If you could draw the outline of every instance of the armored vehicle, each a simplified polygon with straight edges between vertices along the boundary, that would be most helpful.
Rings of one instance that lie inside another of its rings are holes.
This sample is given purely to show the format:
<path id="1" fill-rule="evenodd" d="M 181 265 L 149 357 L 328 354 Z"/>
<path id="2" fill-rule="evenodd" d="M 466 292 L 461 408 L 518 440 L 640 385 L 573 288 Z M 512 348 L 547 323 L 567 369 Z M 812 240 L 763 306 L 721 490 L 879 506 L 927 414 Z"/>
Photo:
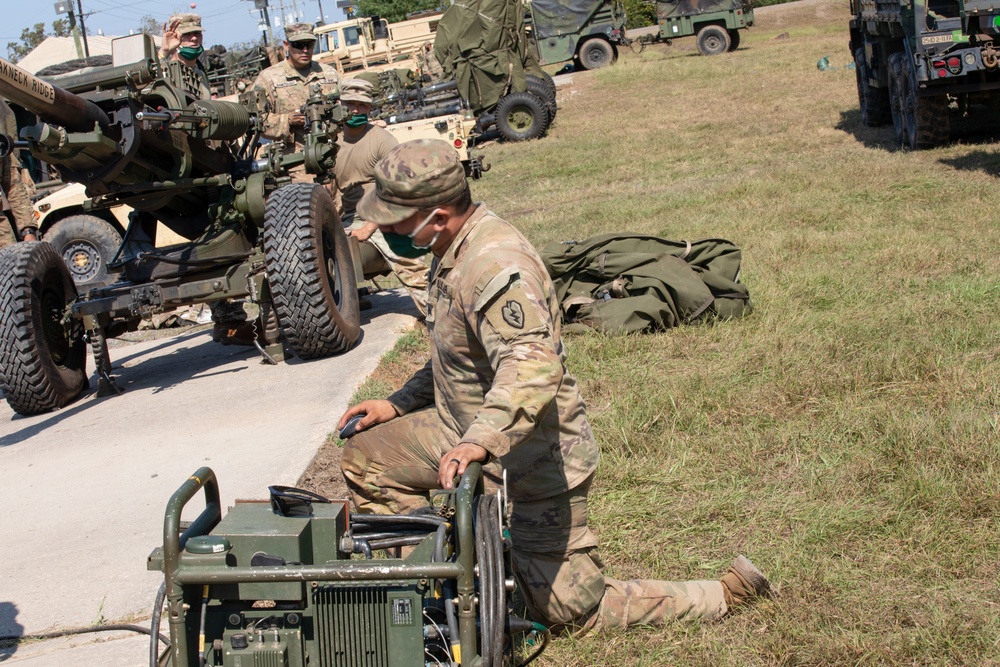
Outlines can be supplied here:
<path id="1" fill-rule="evenodd" d="M 333 65 L 342 71 L 367 70 L 377 71 L 396 67 L 415 67 L 414 56 L 426 45 L 433 43 L 437 24 L 441 16 L 438 11 L 396 23 L 389 23 L 381 17 L 361 17 L 316 27 L 317 45 L 315 59 L 321 62 Z"/>
<path id="2" fill-rule="evenodd" d="M 934 0 L 924 3 L 911 3 L 900 0 L 851 0 L 850 47 L 855 61 L 858 95 L 862 122 L 870 127 L 892 124 L 896 140 L 902 145 L 914 149 L 930 148 L 950 141 L 951 111 L 968 116 L 981 108 L 996 109 L 1000 104 L 1000 70 L 1000 9 L 983 0 Z"/>
<path id="3" fill-rule="evenodd" d="M 118 282 L 80 294 L 60 254 L 46 242 L 20 243 L 0 250 L 0 280 L 6 287 L 0 306 L 0 388 L 16 413 L 35 414 L 63 406 L 77 396 L 87 383 L 86 344 L 93 351 L 101 394 L 118 391 L 111 377 L 107 339 L 136 328 L 143 317 L 196 302 L 242 299 L 258 303 L 261 351 L 269 359 L 285 349 L 302 358 L 322 357 L 349 349 L 359 338 L 357 278 L 361 270 L 335 211 L 333 201 L 322 182 L 292 183 L 289 170 L 300 166 L 323 182 L 335 162 L 337 138 L 345 113 L 338 100 L 314 91 L 303 109 L 309 123 L 305 149 L 289 153 L 281 142 L 259 145 L 260 130 L 268 105 L 258 90 L 250 91 L 239 104 L 201 98 L 205 85 L 197 71 L 176 61 L 163 68 L 152 58 L 154 47 L 146 35 L 116 39 L 113 68 L 67 77 L 54 86 L 0 59 L 0 94 L 36 114 L 43 122 L 21 129 L 19 140 L 3 136 L 0 150 L 28 149 L 36 158 L 57 168 L 63 180 L 83 183 L 94 207 L 126 205 L 134 209 L 122 243 L 108 268 L 121 274 Z M 159 223 L 186 240 L 178 245 L 157 248 L 154 236 Z"/>
<path id="4" fill-rule="evenodd" d="M 754 18 L 752 0 L 657 0 L 655 4 L 657 21 L 659 28 L 658 41 L 670 41 L 676 38 L 695 36 L 698 50 L 704 55 L 716 55 L 737 49 L 741 40 L 741 31 L 753 26 Z"/>
<path id="5" fill-rule="evenodd" d="M 268 501 L 238 501 L 223 518 L 218 483 L 211 468 L 199 468 L 169 500 L 164 521 L 164 545 L 153 550 L 147 568 L 164 574 L 151 625 L 150 666 L 415 667 L 500 667 L 529 664 L 544 650 L 550 635 L 544 627 L 511 614 L 511 601 L 515 583 L 510 565 L 509 519 L 503 491 L 485 492 L 479 463 L 471 463 L 454 490 L 437 492 L 427 512 L 402 515 L 350 514 L 347 501 L 332 501 L 304 490 L 272 485 Z M 204 493 L 205 508 L 186 528 L 181 525 L 181 510 L 200 492 Z M 165 602 L 171 643 L 161 654 L 157 640 Z M 532 634 L 532 654 L 515 663 L 518 635 Z"/>

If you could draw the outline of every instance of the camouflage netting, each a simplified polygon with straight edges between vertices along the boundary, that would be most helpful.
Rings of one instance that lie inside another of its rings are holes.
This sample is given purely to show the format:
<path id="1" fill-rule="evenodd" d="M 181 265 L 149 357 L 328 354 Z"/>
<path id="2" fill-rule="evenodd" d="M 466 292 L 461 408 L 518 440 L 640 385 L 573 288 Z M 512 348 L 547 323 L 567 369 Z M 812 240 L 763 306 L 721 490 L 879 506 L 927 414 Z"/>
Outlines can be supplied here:
<path id="1" fill-rule="evenodd" d="M 527 89 L 524 72 L 538 70 L 537 59 L 526 38 L 524 26 L 524 8 L 521 0 L 466 0 L 453 4 L 445 13 L 438 24 L 433 53 L 443 69 L 445 78 L 456 78 L 460 92 L 476 114 L 492 109 L 502 96 L 511 91 L 523 91 Z"/>

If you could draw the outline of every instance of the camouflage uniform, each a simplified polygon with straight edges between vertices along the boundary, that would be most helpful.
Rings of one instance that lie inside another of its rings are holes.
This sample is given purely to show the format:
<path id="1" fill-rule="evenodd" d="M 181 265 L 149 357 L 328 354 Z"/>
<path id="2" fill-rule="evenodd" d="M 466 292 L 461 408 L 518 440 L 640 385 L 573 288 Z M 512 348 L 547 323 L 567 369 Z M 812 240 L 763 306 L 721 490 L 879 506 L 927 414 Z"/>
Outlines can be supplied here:
<path id="1" fill-rule="evenodd" d="M 11 155 L 0 160 L 0 192 L 3 196 L 3 205 L 0 209 L 0 247 L 14 244 L 18 241 L 23 229 L 34 226 L 34 217 L 29 194 L 22 180 L 20 167 L 15 157 Z M 12 137 L 18 137 L 18 132 L 14 114 L 4 100 L 0 99 L 0 131 Z M 4 211 L 9 208 L 11 215 L 10 219 Z"/>
<path id="2" fill-rule="evenodd" d="M 301 151 L 304 147 L 306 134 L 304 126 L 290 127 L 288 117 L 302 108 L 310 96 L 310 89 L 313 84 L 319 84 L 323 95 L 331 94 L 339 90 L 339 76 L 337 70 L 331 66 L 312 61 L 307 69 L 299 70 L 288 59 L 266 69 L 258 75 L 253 85 L 262 89 L 273 108 L 266 118 L 262 132 L 264 136 L 275 141 L 283 141 L 287 151 Z M 300 39 L 316 39 L 309 24 L 294 24 L 285 29 L 288 42 Z M 303 165 L 290 170 L 293 182 L 313 182 L 313 175 L 307 174 Z"/>
<path id="3" fill-rule="evenodd" d="M 515 228 L 479 204 L 454 237 L 447 251 L 432 263 L 426 320 L 431 342 L 431 361 L 388 399 L 401 416 L 351 438 L 343 452 L 342 469 L 360 512 L 404 512 L 426 505 L 429 491 L 437 488 L 439 459 L 460 442 L 479 444 L 491 454 L 485 469 L 489 485 L 496 485 L 504 468 L 513 512 L 511 532 L 515 570 L 533 617 L 555 626 L 574 625 L 591 630 L 635 624 L 659 624 L 675 618 L 719 618 L 727 609 L 721 582 L 620 581 L 604 577 L 596 539 L 587 526 L 587 494 L 600 456 L 575 379 L 565 368 L 566 352 L 560 337 L 559 304 L 550 279 L 535 249 Z M 427 210 L 452 198 L 467 185 L 456 153 L 445 142 L 421 140 L 398 146 L 376 169 L 377 190 L 360 202 L 359 212 L 384 225 L 406 219 L 385 210 L 412 201 L 412 209 Z"/>
<path id="4" fill-rule="evenodd" d="M 349 140 L 345 133 L 338 137 L 338 152 L 334 171 L 342 210 L 342 223 L 350 230 L 358 229 L 368 222 L 356 215 L 356 205 L 366 193 L 374 189 L 374 170 L 379 161 L 398 144 L 397 139 L 385 129 L 368 124 L 359 138 Z M 376 230 L 367 241 L 385 258 L 395 275 L 408 291 L 421 314 L 426 314 L 426 304 L 429 267 L 423 260 L 400 257 L 391 251 L 380 231 Z M 344 83 L 342 101 L 358 101 L 371 104 L 372 83 L 359 79 L 353 79 Z"/>

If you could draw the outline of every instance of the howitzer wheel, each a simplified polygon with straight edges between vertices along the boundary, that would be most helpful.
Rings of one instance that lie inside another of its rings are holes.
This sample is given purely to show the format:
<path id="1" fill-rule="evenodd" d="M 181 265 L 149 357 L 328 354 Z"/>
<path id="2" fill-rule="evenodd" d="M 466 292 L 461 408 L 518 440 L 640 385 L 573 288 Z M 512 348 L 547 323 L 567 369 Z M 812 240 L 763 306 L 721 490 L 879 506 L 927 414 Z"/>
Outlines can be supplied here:
<path id="1" fill-rule="evenodd" d="M 323 357 L 346 351 L 357 341 L 360 333 L 360 318 L 355 272 L 346 236 L 329 194 L 322 186 L 315 184 L 291 184 L 274 191 L 266 201 L 263 244 L 269 284 L 281 328 L 294 352 L 303 359 Z"/>
<path id="2" fill-rule="evenodd" d="M 63 321 L 66 306 L 77 297 L 77 290 L 63 259 L 50 244 L 43 242 L 28 242 L 15 244 L 0 251 L 0 279 L 5 288 L 0 296 L 0 387 L 12 409 L 19 414 L 28 415 L 40 414 L 63 406 L 74 400 L 88 384 L 86 373 L 86 349 L 82 325 L 78 320 Z"/>
<path id="3" fill-rule="evenodd" d="M 528 75 L 526 76 L 527 90 L 543 101 L 548 115 L 548 125 L 551 125 L 555 118 L 557 113 L 557 108 L 554 91 L 550 93 L 548 86 L 539 78 Z"/>
<path id="4" fill-rule="evenodd" d="M 499 100 L 496 110 L 496 123 L 498 131 L 507 141 L 522 141 L 540 137 L 547 129 L 549 120 L 548 113 L 545 107 L 545 101 L 529 91 L 510 93 Z"/>

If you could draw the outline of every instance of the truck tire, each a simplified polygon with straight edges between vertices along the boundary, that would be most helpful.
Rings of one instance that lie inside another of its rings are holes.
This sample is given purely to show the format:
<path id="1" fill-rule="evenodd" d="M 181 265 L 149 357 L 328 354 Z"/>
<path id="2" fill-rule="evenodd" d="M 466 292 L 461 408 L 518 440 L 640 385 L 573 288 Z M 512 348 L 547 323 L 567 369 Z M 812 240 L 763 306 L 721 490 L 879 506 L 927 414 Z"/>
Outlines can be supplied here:
<path id="1" fill-rule="evenodd" d="M 63 406 L 74 400 L 88 384 L 86 373 L 86 348 L 81 321 L 73 319 L 67 326 L 62 322 L 65 306 L 77 297 L 76 287 L 63 260 L 50 244 L 43 242 L 16 243 L 0 251 L 0 280 L 4 286 L 0 300 L 0 388 L 11 408 L 22 416 L 40 414 Z"/>
<path id="2" fill-rule="evenodd" d="M 588 70 L 594 70 L 612 64 L 617 58 L 614 48 L 610 43 L 601 38 L 594 37 L 588 39 L 583 42 L 578 51 L 579 60 L 583 69 Z"/>
<path id="3" fill-rule="evenodd" d="M 727 51 L 736 51 L 740 45 L 741 39 L 741 32 L 737 29 L 731 29 L 727 31 L 730 38 L 730 45 Z"/>
<path id="4" fill-rule="evenodd" d="M 729 33 L 724 29 L 717 25 L 709 25 L 702 28 L 697 34 L 697 47 L 700 53 L 705 56 L 716 55 L 726 52 L 730 47 L 731 41 Z"/>
<path id="5" fill-rule="evenodd" d="M 892 121 L 895 141 L 902 147 L 906 133 L 906 123 L 904 109 L 904 103 L 905 93 L 903 83 L 904 53 L 895 53 L 890 55 L 888 59 L 889 99 L 890 113 Z"/>
<path id="6" fill-rule="evenodd" d="M 858 47 L 854 53 L 856 80 L 858 90 L 859 104 L 862 123 L 866 126 L 871 127 L 881 126 L 890 122 L 892 118 L 890 106 L 889 91 L 871 86 L 869 82 L 871 73 L 865 55 L 864 47 Z"/>
<path id="7" fill-rule="evenodd" d="M 284 186 L 274 191 L 266 200 L 263 246 L 268 279 L 275 308 L 282 331 L 296 355 L 303 359 L 324 357 L 346 351 L 357 341 L 360 331 L 359 301 L 353 264 L 346 236 L 329 193 L 321 185 L 304 183 Z"/>
<path id="8" fill-rule="evenodd" d="M 553 95 L 550 97 L 548 89 L 539 79 L 529 76 L 527 78 L 527 90 L 543 101 L 548 115 L 548 126 L 554 121 L 557 111 L 557 106 Z"/>
<path id="9" fill-rule="evenodd" d="M 555 103 L 557 91 L 556 85 L 552 77 L 547 73 L 542 70 L 539 74 L 529 73 L 526 74 L 526 78 L 530 80 L 534 79 L 541 83 L 548 91 L 548 98 Z"/>
<path id="10" fill-rule="evenodd" d="M 117 230 L 108 222 L 98 217 L 90 215 L 73 215 L 57 222 L 45 233 L 43 240 L 51 244 L 63 258 L 79 291 L 85 288 L 103 286 L 116 281 L 118 273 L 109 272 L 108 265 L 117 252 L 122 240 Z"/>
<path id="11" fill-rule="evenodd" d="M 496 121 L 497 129 L 506 140 L 514 142 L 538 138 L 545 132 L 548 126 L 548 113 L 545 108 L 545 102 L 534 94 L 530 92 L 513 92 L 501 98 L 497 105 L 496 112 Z"/>
<path id="12" fill-rule="evenodd" d="M 947 94 L 921 97 L 917 95 L 917 85 L 915 67 L 903 57 L 904 72 L 901 80 L 903 85 L 903 106 L 906 131 L 905 140 L 911 149 L 916 150 L 931 148 L 947 143 L 950 137 L 950 124 Z"/>

